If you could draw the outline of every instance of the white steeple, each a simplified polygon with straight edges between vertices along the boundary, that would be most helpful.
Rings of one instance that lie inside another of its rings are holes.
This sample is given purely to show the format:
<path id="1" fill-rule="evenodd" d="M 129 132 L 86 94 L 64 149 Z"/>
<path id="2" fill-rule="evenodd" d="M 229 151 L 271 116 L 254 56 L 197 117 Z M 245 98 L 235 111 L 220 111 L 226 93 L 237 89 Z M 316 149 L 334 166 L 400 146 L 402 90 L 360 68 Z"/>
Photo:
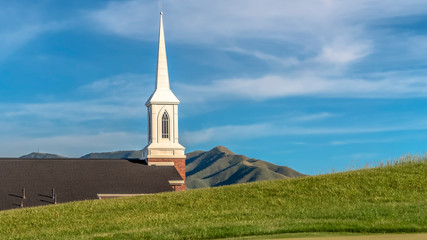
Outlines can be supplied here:
<path id="1" fill-rule="evenodd" d="M 158 48 L 157 70 L 156 75 L 156 89 L 163 90 L 169 90 L 169 80 L 167 62 L 166 50 L 164 34 L 163 21 L 163 14 L 164 13 L 160 12 L 160 27 L 159 31 Z"/>
<path id="2" fill-rule="evenodd" d="M 142 159 L 146 159 L 150 165 L 159 161 L 170 161 L 170 159 L 185 159 L 185 148 L 179 144 L 178 137 L 178 105 L 180 102 L 170 89 L 167 62 L 163 24 L 162 11 L 160 14 L 160 20 L 159 39 L 156 76 L 156 83 L 154 92 L 145 104 L 148 109 L 148 144 L 143 150 L 142 155 Z"/>
<path id="3" fill-rule="evenodd" d="M 158 44 L 158 53 L 156 74 L 156 78 L 155 91 L 151 96 L 146 103 L 146 107 L 154 103 L 179 103 L 179 101 L 170 89 L 169 82 L 169 78 L 167 62 L 166 49 L 164 33 L 163 22 L 163 12 L 160 12 L 160 24 Z"/>

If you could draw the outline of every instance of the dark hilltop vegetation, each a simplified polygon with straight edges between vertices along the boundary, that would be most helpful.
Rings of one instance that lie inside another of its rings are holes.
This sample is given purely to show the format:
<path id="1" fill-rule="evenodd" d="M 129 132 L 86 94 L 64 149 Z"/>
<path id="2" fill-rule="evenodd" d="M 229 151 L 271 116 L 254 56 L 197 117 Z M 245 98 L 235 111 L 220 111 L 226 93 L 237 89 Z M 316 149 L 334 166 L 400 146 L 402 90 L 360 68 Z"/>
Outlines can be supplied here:
<path id="1" fill-rule="evenodd" d="M 117 199 L 84 201 L 41 207 L 12 210 L 0 212 L 0 239 L 182 239 L 207 239 L 288 233 L 342 232 L 353 233 L 398 233 L 427 232 L 427 158 L 410 157 L 386 166 L 331 174 L 255 182 L 210 188 L 197 189 L 183 192 L 173 192 Z"/>
<path id="2" fill-rule="evenodd" d="M 24 155 L 18 158 L 67 158 L 64 156 L 56 154 L 44 153 L 36 152 L 32 152 L 32 153 L 25 155 Z"/>

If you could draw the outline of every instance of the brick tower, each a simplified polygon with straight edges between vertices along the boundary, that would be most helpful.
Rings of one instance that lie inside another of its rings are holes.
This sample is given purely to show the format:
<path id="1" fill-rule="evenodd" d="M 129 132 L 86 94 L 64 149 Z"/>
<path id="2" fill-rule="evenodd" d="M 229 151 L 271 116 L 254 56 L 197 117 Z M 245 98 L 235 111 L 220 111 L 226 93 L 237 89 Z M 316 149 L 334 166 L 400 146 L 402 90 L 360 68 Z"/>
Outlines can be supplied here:
<path id="1" fill-rule="evenodd" d="M 156 79 L 155 89 L 154 92 L 145 104 L 148 109 L 148 143 L 142 152 L 142 158 L 146 161 L 148 165 L 174 165 L 184 180 L 184 185 L 174 185 L 176 191 L 185 190 L 185 163 L 186 155 L 184 154 L 185 149 L 178 141 L 178 105 L 180 102 L 170 89 L 167 62 L 165 42 L 163 26 L 163 14 L 161 11 L 160 16 L 160 22 Z"/>

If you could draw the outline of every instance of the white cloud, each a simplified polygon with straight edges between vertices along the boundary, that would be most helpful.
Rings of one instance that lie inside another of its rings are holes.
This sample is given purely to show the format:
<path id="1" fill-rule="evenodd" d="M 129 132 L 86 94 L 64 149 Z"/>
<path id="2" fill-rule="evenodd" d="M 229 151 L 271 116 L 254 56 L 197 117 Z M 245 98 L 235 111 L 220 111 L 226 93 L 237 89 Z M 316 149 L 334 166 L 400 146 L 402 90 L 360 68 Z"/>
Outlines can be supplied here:
<path id="1" fill-rule="evenodd" d="M 241 78 L 218 80 L 214 81 L 207 85 L 202 86 L 181 84 L 179 86 L 179 90 L 188 94 L 194 95 L 199 94 L 199 98 L 204 97 L 198 100 L 202 101 L 209 99 L 234 99 L 239 98 L 244 99 L 261 100 L 286 97 L 299 96 L 333 97 L 374 98 L 386 98 L 427 97 L 427 82 L 425 78 L 421 77 L 412 77 L 400 78 L 391 74 L 389 76 L 378 80 L 350 79 L 330 79 L 312 75 L 282 76 L 269 75 L 258 78 Z"/>

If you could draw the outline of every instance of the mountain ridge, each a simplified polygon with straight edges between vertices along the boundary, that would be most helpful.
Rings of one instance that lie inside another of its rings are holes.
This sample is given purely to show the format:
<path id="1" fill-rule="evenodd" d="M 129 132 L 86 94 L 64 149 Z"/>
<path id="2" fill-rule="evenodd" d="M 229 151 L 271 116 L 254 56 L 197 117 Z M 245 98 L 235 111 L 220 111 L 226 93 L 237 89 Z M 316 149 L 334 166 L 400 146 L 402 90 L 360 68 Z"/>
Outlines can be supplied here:
<path id="1" fill-rule="evenodd" d="M 250 158 L 244 155 L 236 154 L 224 146 L 218 146 L 208 151 L 197 151 L 187 154 L 187 159 L 186 163 L 187 171 L 187 188 L 193 188 L 212 187 L 239 183 L 296 177 L 306 176 L 286 166 L 279 166 L 262 160 Z"/>
<path id="2" fill-rule="evenodd" d="M 217 146 L 208 151 L 203 151 L 199 150 L 187 153 L 186 166 L 186 174 L 187 188 L 191 189 L 227 185 L 233 184 L 285 178 L 299 177 L 306 176 L 298 172 L 293 169 L 286 166 L 279 166 L 266 161 L 250 158 L 244 155 L 236 154 L 224 146 Z M 126 150 L 128 151 L 96 152 L 87 154 L 81 157 L 83 159 L 135 159 L 141 157 L 141 150 Z M 33 153 L 26 155 L 20 157 L 22 158 L 67 158 L 60 155 L 45 153 Z"/>

